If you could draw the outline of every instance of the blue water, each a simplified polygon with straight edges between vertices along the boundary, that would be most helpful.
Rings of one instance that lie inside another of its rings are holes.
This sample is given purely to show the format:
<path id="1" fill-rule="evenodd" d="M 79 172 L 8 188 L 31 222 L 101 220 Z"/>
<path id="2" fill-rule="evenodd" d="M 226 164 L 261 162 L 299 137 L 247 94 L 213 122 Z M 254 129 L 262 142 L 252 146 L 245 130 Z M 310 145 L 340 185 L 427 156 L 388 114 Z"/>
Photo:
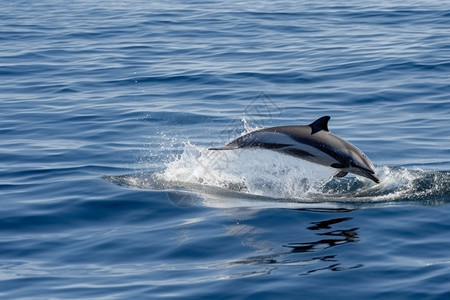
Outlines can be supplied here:
<path id="1" fill-rule="evenodd" d="M 450 9 L 447 1 L 303 1 L 94 1 L 2 1 L 0 19 L 0 299 L 450 299 Z M 324 115 L 331 115 L 330 130 L 363 150 L 373 162 L 382 181 L 380 186 L 360 177 L 333 178 L 333 170 L 266 150 L 250 150 L 213 154 L 206 148 L 219 146 L 248 131 L 269 126 L 307 124 Z"/>

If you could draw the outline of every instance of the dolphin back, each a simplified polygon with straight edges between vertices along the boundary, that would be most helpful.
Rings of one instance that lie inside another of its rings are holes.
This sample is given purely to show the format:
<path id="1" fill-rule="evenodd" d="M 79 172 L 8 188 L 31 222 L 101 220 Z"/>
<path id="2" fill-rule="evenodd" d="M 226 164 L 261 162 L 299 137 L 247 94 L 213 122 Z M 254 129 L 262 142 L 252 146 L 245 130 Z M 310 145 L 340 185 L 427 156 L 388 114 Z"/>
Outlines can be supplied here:
<path id="1" fill-rule="evenodd" d="M 328 132 L 328 128 L 327 124 L 330 118 L 329 116 L 325 116 L 318 119 L 309 125 L 287 126 L 279 126 L 262 129 L 251 132 L 240 137 L 221 147 L 212 147 L 207 149 L 212 150 L 232 150 L 242 148 L 251 148 L 255 147 L 269 149 L 279 149 L 291 145 L 294 139 L 300 139 L 307 138 L 323 130 L 324 131 Z"/>

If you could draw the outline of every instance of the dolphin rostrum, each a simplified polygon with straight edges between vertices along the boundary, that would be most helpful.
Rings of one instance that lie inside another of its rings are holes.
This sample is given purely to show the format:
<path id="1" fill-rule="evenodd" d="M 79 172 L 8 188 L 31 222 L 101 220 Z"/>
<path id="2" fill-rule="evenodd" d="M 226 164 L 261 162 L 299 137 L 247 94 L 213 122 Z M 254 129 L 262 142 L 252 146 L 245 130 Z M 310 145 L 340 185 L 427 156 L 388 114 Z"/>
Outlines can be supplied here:
<path id="1" fill-rule="evenodd" d="M 289 155 L 322 165 L 331 167 L 340 170 L 335 177 L 342 177 L 350 173 L 362 176 L 370 179 L 377 183 L 382 182 L 375 174 L 374 166 L 367 156 L 363 152 L 353 145 L 328 131 L 328 126 L 329 116 L 323 116 L 309 125 L 297 126 L 281 126 L 268 128 L 254 131 L 249 133 L 234 140 L 222 147 L 214 148 L 209 148 L 209 150 L 229 150 L 245 148 L 261 148 L 268 149 Z"/>

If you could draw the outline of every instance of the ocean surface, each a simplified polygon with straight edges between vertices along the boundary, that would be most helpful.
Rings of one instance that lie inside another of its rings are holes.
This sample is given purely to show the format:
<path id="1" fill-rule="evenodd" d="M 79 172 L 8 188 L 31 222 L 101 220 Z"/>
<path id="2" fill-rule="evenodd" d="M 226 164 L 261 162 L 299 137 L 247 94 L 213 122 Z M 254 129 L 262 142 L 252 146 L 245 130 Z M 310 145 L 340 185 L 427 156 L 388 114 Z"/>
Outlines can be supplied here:
<path id="1" fill-rule="evenodd" d="M 222 1 L 74 1 L 2 1 L 0 15 L 0 299 L 450 299 L 450 3 L 446 1 Z M 381 184 L 353 175 L 335 179 L 336 170 L 268 150 L 208 151 L 253 130 L 271 126 L 308 124 L 324 115 L 330 115 L 329 130 L 362 149 L 373 162 Z"/>

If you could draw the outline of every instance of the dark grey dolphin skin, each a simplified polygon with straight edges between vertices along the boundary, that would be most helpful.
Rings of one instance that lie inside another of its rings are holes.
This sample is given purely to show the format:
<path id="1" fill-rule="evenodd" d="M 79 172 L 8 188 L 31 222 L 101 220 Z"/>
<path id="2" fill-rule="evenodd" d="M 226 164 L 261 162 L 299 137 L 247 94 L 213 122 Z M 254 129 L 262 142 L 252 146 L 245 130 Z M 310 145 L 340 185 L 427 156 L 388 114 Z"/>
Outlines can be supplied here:
<path id="1" fill-rule="evenodd" d="M 329 132 L 328 127 L 329 116 L 323 116 L 309 125 L 295 126 L 280 126 L 263 129 L 251 132 L 234 140 L 223 147 L 213 148 L 209 148 L 209 150 L 229 150 L 245 148 L 261 148 L 268 149 L 292 156 L 322 165 L 338 169 L 339 171 L 336 177 L 342 177 L 350 173 L 362 176 L 370 179 L 377 183 L 382 182 L 375 174 L 374 167 L 372 163 L 364 153 L 352 144 Z"/>

